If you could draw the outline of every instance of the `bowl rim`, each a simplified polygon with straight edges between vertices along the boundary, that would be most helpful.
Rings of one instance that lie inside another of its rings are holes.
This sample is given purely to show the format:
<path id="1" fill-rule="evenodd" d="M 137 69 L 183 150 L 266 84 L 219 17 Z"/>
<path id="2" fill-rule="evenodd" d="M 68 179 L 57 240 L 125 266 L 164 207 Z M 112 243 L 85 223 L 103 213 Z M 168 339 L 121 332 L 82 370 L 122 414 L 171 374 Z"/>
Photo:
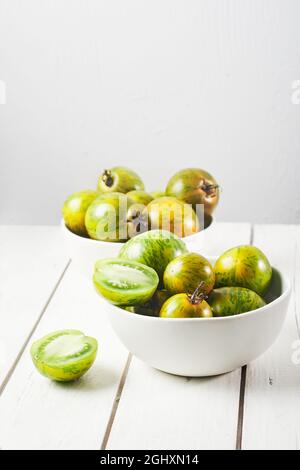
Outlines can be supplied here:
<path id="1" fill-rule="evenodd" d="M 264 306 L 254 310 L 235 315 L 221 317 L 199 318 L 167 318 L 143 315 L 127 311 L 116 305 L 112 304 L 106 299 L 103 296 L 102 299 L 115 311 L 122 312 L 123 315 L 136 316 L 137 318 L 141 318 L 145 321 L 176 322 L 200 322 L 204 323 L 209 322 L 233 321 L 255 315 L 258 312 L 268 311 L 270 307 L 279 303 L 289 296 L 291 292 L 291 283 L 287 276 L 282 271 L 275 267 L 271 267 L 277 270 L 284 282 L 285 289 L 281 295 L 274 300 Z M 63 217 L 61 220 L 61 227 L 67 234 L 75 240 L 81 240 L 95 245 L 104 244 L 102 245 L 113 244 L 117 246 L 124 246 L 125 242 L 111 242 L 91 239 L 80 236 L 74 233 L 66 226 Z M 187 237 L 182 238 L 183 241 L 190 240 L 200 234 L 202 232 L 199 232 Z M 207 257 L 210 260 L 217 259 L 217 256 L 207 255 L 204 252 L 203 256 Z M 210 229 L 214 225 L 215 219 L 214 217 L 211 224 L 203 231 Z"/>
<path id="2" fill-rule="evenodd" d="M 122 247 L 127 242 L 114 242 L 110 241 L 96 240 L 91 238 L 85 237 L 78 235 L 70 230 L 66 225 L 63 218 L 61 218 L 61 220 L 60 224 L 64 232 L 66 233 L 75 240 L 79 240 L 84 242 L 82 243 L 88 243 L 97 245 L 102 244 L 106 245 L 107 244 L 113 244 Z M 212 216 L 212 220 L 209 226 L 205 228 L 205 229 L 188 236 L 180 238 L 185 242 L 187 242 L 192 241 L 198 237 L 200 233 L 207 233 L 207 231 L 211 230 L 214 225 L 216 221 L 215 217 Z"/>
<path id="3" fill-rule="evenodd" d="M 105 302 L 113 308 L 111 309 L 115 312 L 118 311 L 118 313 L 122 312 L 122 315 L 127 314 L 129 319 L 133 315 L 147 321 L 153 322 L 157 321 L 162 322 L 169 322 L 173 323 L 178 322 L 189 322 L 193 323 L 198 322 L 205 323 L 209 322 L 210 323 L 232 321 L 239 321 L 237 320 L 257 315 L 257 311 L 260 314 L 271 309 L 269 308 L 280 303 L 286 299 L 290 295 L 291 291 L 291 282 L 284 273 L 277 268 L 273 267 L 280 275 L 283 281 L 285 288 L 281 295 L 272 301 L 260 308 L 250 311 L 235 315 L 226 316 L 222 317 L 198 318 L 168 318 L 152 316 L 142 315 L 137 313 L 129 312 L 116 305 L 112 304 L 106 299 L 102 297 Z"/>

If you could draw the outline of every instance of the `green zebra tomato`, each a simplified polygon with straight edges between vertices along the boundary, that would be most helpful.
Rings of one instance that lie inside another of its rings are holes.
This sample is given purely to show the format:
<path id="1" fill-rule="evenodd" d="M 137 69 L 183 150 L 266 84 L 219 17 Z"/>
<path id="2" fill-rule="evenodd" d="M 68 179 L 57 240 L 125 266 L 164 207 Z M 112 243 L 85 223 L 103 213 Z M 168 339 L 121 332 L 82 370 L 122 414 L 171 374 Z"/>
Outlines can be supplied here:
<path id="1" fill-rule="evenodd" d="M 96 357 L 98 347 L 97 340 L 91 337 L 85 336 L 81 331 L 75 330 L 63 330 L 56 331 L 45 336 L 32 344 L 30 352 L 34 365 L 41 374 L 53 380 L 65 382 L 74 380 L 80 378 L 92 365 Z"/>
<path id="2" fill-rule="evenodd" d="M 200 204 L 204 204 L 204 212 L 209 215 L 213 212 L 219 200 L 219 188 L 213 176 L 204 170 L 196 168 L 187 168 L 189 169 L 184 169 L 176 173 L 169 181 L 166 188 L 166 195 L 175 197 L 188 203 L 193 205 Z"/>
<path id="3" fill-rule="evenodd" d="M 64 203 L 62 211 L 64 221 L 67 228 L 74 233 L 80 236 L 88 237 L 88 233 L 85 226 L 85 217 L 87 209 L 94 200 L 100 194 L 96 191 L 90 190 L 83 191 L 77 192 L 68 197 Z"/>
<path id="4" fill-rule="evenodd" d="M 158 285 L 159 279 L 157 274 L 153 269 L 138 262 L 119 259 L 104 259 L 96 262 L 93 279 L 96 289 L 99 293 L 113 304 L 121 306 L 132 306 L 145 304 L 153 295 Z"/>
<path id="5" fill-rule="evenodd" d="M 134 171 L 124 167 L 119 166 L 108 170 L 104 170 L 98 181 L 98 191 L 102 193 L 112 192 L 116 192 L 127 193 L 133 190 L 144 190 L 144 185 L 140 177 Z"/>
<path id="6" fill-rule="evenodd" d="M 87 231 L 90 237 L 97 240 L 116 242 L 122 242 L 128 240 L 128 211 L 133 202 L 124 194 L 115 192 L 113 193 L 103 194 L 97 197 L 88 208 L 85 217 L 85 223 Z"/>
<path id="7" fill-rule="evenodd" d="M 160 317 L 165 318 L 209 318 L 213 316 L 209 304 L 205 301 L 201 295 L 190 296 L 184 293 L 180 293 L 173 296 L 168 299 L 163 305 L 160 311 Z"/>
<path id="8" fill-rule="evenodd" d="M 127 195 L 131 200 L 138 204 L 140 204 L 146 206 L 153 200 L 153 197 L 148 193 L 144 191 L 138 190 L 128 191 Z"/>
<path id="9" fill-rule="evenodd" d="M 166 196 L 165 192 L 163 191 L 161 191 L 157 190 L 159 191 L 154 191 L 149 194 L 151 195 L 153 199 L 155 199 Z"/>
<path id="10" fill-rule="evenodd" d="M 148 316 L 157 316 L 156 313 L 151 306 L 147 305 L 149 304 L 147 303 L 143 305 L 138 305 L 129 307 L 125 307 L 125 310 L 129 312 L 134 313 L 141 315 Z"/>
<path id="11" fill-rule="evenodd" d="M 267 258 L 262 251 L 254 246 L 248 245 L 243 245 L 231 249 L 227 251 L 219 257 L 215 264 L 214 269 L 216 280 L 215 287 L 222 287 L 229 286 L 244 287 L 254 291 L 261 296 L 266 291 L 270 283 L 272 276 L 272 268 Z"/>
<path id="12" fill-rule="evenodd" d="M 208 298 L 208 302 L 211 307 L 214 316 L 229 316 L 248 312 L 262 307 L 267 303 L 256 293 L 247 288 L 239 287 L 223 287 L 212 290 Z"/>
<path id="13" fill-rule="evenodd" d="M 180 237 L 183 237 L 191 235 L 199 231 L 199 221 L 195 212 L 191 206 L 173 197 L 161 197 L 150 202 L 146 208 L 145 211 L 148 217 L 149 228 L 153 230 L 158 229 L 165 229 L 175 234 Z"/>
<path id="14" fill-rule="evenodd" d="M 152 230 L 136 236 L 125 243 L 121 249 L 118 258 L 136 261 L 144 264 L 154 269 L 158 274 L 162 282 L 162 280 L 164 271 L 169 262 L 175 257 L 187 252 L 187 249 L 185 243 L 175 235 L 167 231 L 161 230 Z"/>
<path id="15" fill-rule="evenodd" d="M 202 290 L 206 295 L 213 289 L 215 280 L 215 275 L 212 267 L 208 260 L 199 254 L 195 253 L 185 253 L 171 261 L 166 268 L 163 279 L 165 288 L 172 294 L 183 293 L 192 294 L 201 282 L 202 284 Z"/>

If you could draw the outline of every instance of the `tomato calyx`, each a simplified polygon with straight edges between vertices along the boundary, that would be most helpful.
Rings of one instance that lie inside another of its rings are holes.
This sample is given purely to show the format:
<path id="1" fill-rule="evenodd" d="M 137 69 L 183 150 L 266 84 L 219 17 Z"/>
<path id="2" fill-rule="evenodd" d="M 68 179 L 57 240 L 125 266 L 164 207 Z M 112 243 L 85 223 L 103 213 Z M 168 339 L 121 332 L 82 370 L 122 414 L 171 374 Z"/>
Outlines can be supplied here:
<path id="1" fill-rule="evenodd" d="M 193 305 L 197 305 L 201 303 L 202 301 L 207 299 L 209 297 L 203 291 L 205 284 L 202 280 L 200 283 L 192 294 L 188 294 L 188 298 L 191 304 Z"/>
<path id="2" fill-rule="evenodd" d="M 113 186 L 114 179 L 113 178 L 110 170 L 105 169 L 103 172 L 102 177 L 102 179 L 106 186 L 111 187 Z"/>
<path id="3" fill-rule="evenodd" d="M 205 192 L 208 197 L 212 197 L 216 196 L 216 191 L 219 187 L 219 185 L 217 184 L 213 184 L 208 181 L 203 179 L 200 183 L 199 187 Z"/>

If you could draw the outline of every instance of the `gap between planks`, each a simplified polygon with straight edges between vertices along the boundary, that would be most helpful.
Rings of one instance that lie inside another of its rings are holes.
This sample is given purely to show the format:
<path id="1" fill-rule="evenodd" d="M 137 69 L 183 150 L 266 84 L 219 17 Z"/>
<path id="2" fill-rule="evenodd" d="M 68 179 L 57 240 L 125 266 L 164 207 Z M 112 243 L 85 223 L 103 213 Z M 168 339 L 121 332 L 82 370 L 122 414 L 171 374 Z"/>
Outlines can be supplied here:
<path id="1" fill-rule="evenodd" d="M 112 408 L 106 429 L 101 446 L 100 450 L 106 450 L 106 448 L 111 432 L 114 421 L 123 390 L 126 380 L 131 362 L 132 358 L 132 354 L 130 353 L 129 352 L 127 359 L 119 384 L 113 404 Z"/>
<path id="2" fill-rule="evenodd" d="M 242 450 L 243 427 L 244 419 L 245 392 L 246 388 L 247 374 L 247 364 L 241 368 L 240 394 L 239 397 L 239 401 L 238 418 L 237 423 L 236 446 L 236 450 Z M 249 244 L 253 246 L 254 234 L 254 226 L 255 225 L 251 224 L 250 231 L 250 239 Z"/>
<path id="3" fill-rule="evenodd" d="M 129 370 L 133 354 L 129 353 L 119 384 L 113 404 L 112 409 L 106 429 L 101 445 L 100 450 L 106 450 L 109 439 L 118 408 L 119 404 L 122 394 Z M 241 368 L 240 391 L 239 398 L 238 417 L 237 421 L 236 442 L 236 450 L 241 450 L 242 448 L 243 423 L 244 419 L 244 412 L 245 394 L 247 375 L 247 364 Z M 250 237 L 249 244 L 252 245 L 254 238 L 254 226 L 255 225 L 251 224 L 250 229 Z"/>
<path id="4" fill-rule="evenodd" d="M 65 275 L 71 263 L 71 259 L 70 258 L 63 270 L 53 288 L 42 310 L 29 334 L 12 365 L 4 379 L 0 387 L 0 396 L 2 395 L 20 360 L 28 344 L 37 328 L 45 313 L 59 286 Z"/>

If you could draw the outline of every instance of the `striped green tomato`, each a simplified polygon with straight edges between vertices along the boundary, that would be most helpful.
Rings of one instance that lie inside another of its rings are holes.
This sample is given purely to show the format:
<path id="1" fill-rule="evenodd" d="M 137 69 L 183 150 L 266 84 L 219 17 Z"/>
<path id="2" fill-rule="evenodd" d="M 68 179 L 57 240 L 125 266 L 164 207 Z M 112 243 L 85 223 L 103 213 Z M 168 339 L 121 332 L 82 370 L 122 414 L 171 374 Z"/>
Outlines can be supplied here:
<path id="1" fill-rule="evenodd" d="M 177 257 L 168 264 L 164 273 L 163 281 L 166 289 L 173 294 L 182 293 L 192 294 L 201 282 L 202 284 L 202 290 L 206 295 L 213 289 L 215 280 L 214 270 L 208 260 L 199 254 L 195 253 L 186 253 Z"/>
<path id="2" fill-rule="evenodd" d="M 146 208 L 145 211 L 148 217 L 149 229 L 165 229 L 181 237 L 189 236 L 199 231 L 200 227 L 198 218 L 192 207 L 184 202 L 172 197 L 161 197 L 150 202 Z"/>
<path id="3" fill-rule="evenodd" d="M 127 196 L 134 202 L 145 206 L 150 203 L 153 199 L 153 197 L 148 193 L 144 191 L 140 190 L 132 190 L 127 193 Z"/>
<path id="4" fill-rule="evenodd" d="M 128 168 L 119 166 L 108 170 L 104 170 L 100 177 L 98 181 L 98 191 L 102 193 L 112 192 L 116 192 L 127 193 L 133 190 L 145 190 L 144 185 L 139 175 L 132 170 Z"/>
<path id="5" fill-rule="evenodd" d="M 258 309 L 265 305 L 265 301 L 255 292 L 243 287 L 223 287 L 212 290 L 208 298 L 208 302 L 210 305 L 214 316 L 229 316 L 243 313 Z"/>
<path id="6" fill-rule="evenodd" d="M 129 209 L 133 202 L 124 194 L 116 192 L 103 194 L 95 199 L 89 207 L 86 213 L 85 219 L 85 223 L 89 236 L 93 239 L 114 242 L 121 242 L 128 239 L 128 233 L 127 214 Z"/>
<path id="7" fill-rule="evenodd" d="M 172 178 L 169 181 L 166 188 L 166 195 L 175 197 L 192 205 L 200 204 L 204 204 L 204 211 L 206 215 L 211 215 L 219 201 L 219 188 L 213 176 L 204 170 L 197 168 L 189 168 L 178 171 Z"/>
<path id="8" fill-rule="evenodd" d="M 194 299 L 190 296 L 184 293 L 180 293 L 173 296 L 168 299 L 163 305 L 160 311 L 160 317 L 165 318 L 209 318 L 213 316 L 211 309 L 209 305 L 202 297 Z"/>
<path id="9" fill-rule="evenodd" d="M 64 203 L 62 211 L 63 217 L 65 224 L 69 230 L 78 235 L 87 237 L 88 233 L 85 226 L 85 218 L 86 212 L 91 203 L 94 201 L 99 194 L 97 191 L 89 190 L 77 192 L 68 197 Z"/>
<path id="10" fill-rule="evenodd" d="M 127 241 L 121 249 L 119 255 L 121 259 L 133 260 L 146 265 L 154 269 L 158 274 L 161 281 L 166 267 L 172 259 L 182 254 L 188 252 L 185 243 L 175 235 L 167 231 L 161 230 L 152 230 L 141 234 Z"/>
<path id="11" fill-rule="evenodd" d="M 219 257 L 215 264 L 214 269 L 216 280 L 215 286 L 218 287 L 233 286 L 240 287 L 244 287 L 254 291 L 261 296 L 265 292 L 268 287 L 272 277 L 272 268 L 267 258 L 262 251 L 254 246 L 248 245 L 242 245 L 229 250 Z"/>

